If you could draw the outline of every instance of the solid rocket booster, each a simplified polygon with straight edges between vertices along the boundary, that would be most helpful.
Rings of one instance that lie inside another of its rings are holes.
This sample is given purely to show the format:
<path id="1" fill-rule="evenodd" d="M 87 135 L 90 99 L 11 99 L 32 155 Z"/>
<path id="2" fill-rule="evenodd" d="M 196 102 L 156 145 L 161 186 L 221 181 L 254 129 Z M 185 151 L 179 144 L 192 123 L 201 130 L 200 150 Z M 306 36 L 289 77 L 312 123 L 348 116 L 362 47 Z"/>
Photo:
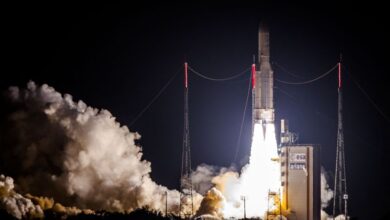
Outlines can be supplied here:
<path id="1" fill-rule="evenodd" d="M 253 112 L 254 122 L 263 124 L 274 123 L 274 119 L 273 86 L 273 71 L 270 64 L 269 36 L 269 32 L 268 29 L 264 23 L 261 23 L 259 27 L 258 38 L 258 61 L 254 86 L 254 101 Z"/>

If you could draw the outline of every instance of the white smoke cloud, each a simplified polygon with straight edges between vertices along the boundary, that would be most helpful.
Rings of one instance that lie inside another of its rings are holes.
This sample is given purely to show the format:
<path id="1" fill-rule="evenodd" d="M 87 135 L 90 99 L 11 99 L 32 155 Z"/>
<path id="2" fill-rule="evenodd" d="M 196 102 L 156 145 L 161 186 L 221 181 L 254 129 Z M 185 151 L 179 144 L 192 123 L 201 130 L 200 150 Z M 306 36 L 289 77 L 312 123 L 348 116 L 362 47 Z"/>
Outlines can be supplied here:
<path id="1" fill-rule="evenodd" d="M 339 215 L 335 217 L 335 220 L 346 220 L 345 215 Z"/>
<path id="2" fill-rule="evenodd" d="M 177 214 L 179 210 L 180 193 L 157 184 L 150 177 L 151 163 L 142 159 L 142 149 L 134 143 L 141 135 L 119 124 L 109 111 L 96 109 L 88 106 L 82 101 L 75 102 L 69 94 L 62 95 L 47 85 L 38 86 L 30 81 L 26 89 L 11 87 L 8 94 L 13 107 L 9 112 L 0 133 L 0 171 L 15 177 L 21 192 L 53 197 L 65 205 L 76 205 L 82 208 L 102 209 L 112 211 L 131 211 L 137 208 L 147 207 L 153 210 L 165 212 L 165 196 L 168 191 L 168 211 Z M 190 175 L 196 192 L 210 196 L 207 201 L 218 205 L 210 206 L 199 213 L 206 214 L 208 209 L 216 217 L 242 217 L 243 203 L 241 196 L 246 195 L 249 199 L 247 205 L 248 216 L 260 216 L 259 204 L 264 212 L 266 200 L 252 202 L 252 195 L 264 197 L 272 186 L 278 186 L 277 179 L 279 172 L 270 158 L 275 157 L 276 151 L 275 133 L 268 128 L 267 137 L 261 137 L 264 131 L 258 131 L 253 144 L 250 163 L 241 171 L 241 176 L 231 168 L 220 168 L 202 164 Z M 30 211 L 40 214 L 42 210 L 28 199 L 16 193 L 14 197 L 1 197 L 1 205 L 18 218 L 22 218 Z M 321 207 L 325 209 L 334 195 L 326 181 L 326 174 L 322 169 L 321 176 Z M 194 210 L 198 209 L 202 196 L 194 192 Z M 14 184 L 7 184 L 4 176 L 0 186 L 5 193 Z M 323 210 L 321 219 L 328 219 L 328 215 Z M 268 163 L 268 167 L 264 167 L 264 161 Z"/>
<path id="3" fill-rule="evenodd" d="M 15 177 L 22 191 L 39 195 L 50 196 L 66 205 L 77 205 L 82 208 L 102 209 L 112 211 L 131 211 L 135 209 L 144 207 L 161 212 L 165 211 L 165 196 L 168 191 L 168 208 L 170 212 L 178 212 L 180 197 L 180 193 L 157 184 L 150 178 L 151 166 L 150 162 L 142 159 L 142 149 L 134 142 L 141 137 L 138 133 L 129 131 L 127 127 L 119 124 L 109 111 L 96 109 L 88 106 L 82 101 L 75 102 L 69 94 L 62 95 L 53 88 L 47 85 L 38 86 L 33 82 L 29 82 L 26 90 L 15 87 L 9 88 L 9 97 L 14 107 L 5 120 L 6 128 L 1 139 L 2 143 L 0 147 L 3 153 L 0 157 L 6 164 L 0 163 L 0 170 Z M 198 207 L 202 198 L 199 194 L 195 193 L 193 206 Z"/>
<path id="4" fill-rule="evenodd" d="M 210 189 L 213 187 L 212 179 L 217 175 L 218 175 L 217 170 L 217 168 L 213 166 L 205 164 L 200 164 L 196 169 L 196 170 L 191 173 L 191 178 L 194 190 L 203 195 Z"/>
<path id="5" fill-rule="evenodd" d="M 325 211 L 324 209 L 328 207 L 330 202 L 334 196 L 333 191 L 330 187 L 328 183 L 328 175 L 326 171 L 322 166 L 321 168 L 321 209 L 322 207 L 321 214 L 321 220 L 346 220 L 345 215 L 339 215 L 334 218 Z"/>
<path id="6" fill-rule="evenodd" d="M 333 191 L 330 187 L 327 181 L 328 181 L 328 176 L 326 171 L 322 166 L 321 169 L 321 209 L 322 207 L 321 214 L 321 220 L 329 220 L 334 218 L 329 216 L 324 209 L 328 207 L 330 201 L 333 197 Z M 336 219 L 338 218 L 342 218 L 340 217 L 336 217 Z"/>
<path id="7" fill-rule="evenodd" d="M 34 205 L 30 199 L 26 198 L 19 194 L 14 191 L 14 183 L 12 177 L 7 177 L 3 175 L 0 175 L 0 209 L 3 209 L 16 218 L 19 219 L 31 217 L 32 218 L 36 218 L 43 217 L 43 212 L 39 205 Z"/>
<path id="8" fill-rule="evenodd" d="M 324 168 L 322 166 L 321 168 L 321 207 L 324 208 L 328 207 L 329 203 L 329 202 L 333 197 L 333 191 L 329 186 L 328 182 L 327 181 L 327 174 Z"/>
<path id="9" fill-rule="evenodd" d="M 321 220 L 346 220 L 345 215 L 339 215 L 334 218 L 330 215 L 329 215 L 323 210 L 321 210 Z"/>
<path id="10" fill-rule="evenodd" d="M 233 167 L 225 168 L 227 167 L 220 167 L 204 164 L 200 164 L 202 165 L 197 166 L 196 170 L 191 173 L 191 178 L 193 186 L 196 192 L 200 193 L 201 195 L 205 195 L 207 192 L 209 190 L 216 184 L 214 178 L 219 176 L 223 176 L 226 173 L 231 172 L 235 172 L 235 168 Z"/>

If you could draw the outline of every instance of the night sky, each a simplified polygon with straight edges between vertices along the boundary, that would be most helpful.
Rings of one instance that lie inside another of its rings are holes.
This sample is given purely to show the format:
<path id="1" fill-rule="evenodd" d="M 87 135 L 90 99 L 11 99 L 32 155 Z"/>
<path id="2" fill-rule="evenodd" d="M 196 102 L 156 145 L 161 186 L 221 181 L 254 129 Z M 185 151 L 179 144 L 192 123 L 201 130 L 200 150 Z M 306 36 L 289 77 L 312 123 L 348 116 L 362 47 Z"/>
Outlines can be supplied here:
<path id="1" fill-rule="evenodd" d="M 122 125 L 129 125 L 174 74 L 181 69 L 185 60 L 198 71 L 211 77 L 226 77 L 240 72 L 251 65 L 253 54 L 257 54 L 257 35 L 259 20 L 266 20 L 270 30 L 271 56 L 275 78 L 288 81 L 298 81 L 275 63 L 307 80 L 327 71 L 338 62 L 340 52 L 347 72 L 344 76 L 344 119 L 347 177 L 350 199 L 349 212 L 360 219 L 378 219 L 390 211 L 389 170 L 390 152 L 390 114 L 388 89 L 386 52 L 389 48 L 389 34 L 384 33 L 389 26 L 382 6 L 321 4 L 302 7 L 282 4 L 256 3 L 202 6 L 194 4 L 182 5 L 152 5 L 143 6 L 127 5 L 86 5 L 34 4 L 5 6 L 2 22 L 2 68 L 1 91 L 5 91 L 10 85 L 25 87 L 28 81 L 32 80 L 39 84 L 47 83 L 61 93 L 69 93 L 77 100 L 81 99 L 90 106 L 109 110 Z M 205 80 L 193 74 L 189 76 L 190 131 L 193 168 L 202 163 L 227 167 L 233 164 L 239 169 L 248 159 L 250 147 L 251 112 L 248 108 L 237 161 L 233 161 L 246 97 L 249 71 L 247 76 L 228 82 L 214 82 Z M 293 86 L 275 82 L 275 104 L 277 121 L 284 117 L 290 121 L 290 130 L 299 133 L 299 143 L 312 143 L 321 145 L 321 163 L 332 177 L 334 169 L 337 127 L 337 77 L 335 72 L 321 80 L 307 85 Z M 152 178 L 158 183 L 173 188 L 179 187 L 183 125 L 183 76 L 180 72 L 170 85 L 142 116 L 130 127 L 130 131 L 138 131 L 142 136 L 140 143 L 143 148 L 144 158 L 152 163 Z M 352 80 L 357 81 L 385 116 L 380 114 Z"/>

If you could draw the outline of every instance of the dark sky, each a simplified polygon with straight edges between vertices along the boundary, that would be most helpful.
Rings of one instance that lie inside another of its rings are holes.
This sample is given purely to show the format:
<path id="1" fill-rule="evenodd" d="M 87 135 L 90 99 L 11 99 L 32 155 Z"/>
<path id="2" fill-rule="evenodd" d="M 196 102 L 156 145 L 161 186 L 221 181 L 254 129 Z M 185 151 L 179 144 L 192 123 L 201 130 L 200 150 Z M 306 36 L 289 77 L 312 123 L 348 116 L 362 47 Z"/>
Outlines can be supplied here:
<path id="1" fill-rule="evenodd" d="M 37 4 L 5 6 L 2 22 L 2 78 L 0 82 L 2 92 L 12 85 L 25 86 L 28 80 L 51 85 L 62 93 L 68 93 L 94 107 L 109 109 L 121 124 L 128 125 L 180 68 L 185 60 L 195 69 L 211 77 L 226 77 L 239 72 L 250 66 L 253 54 L 257 53 L 257 33 L 259 21 L 266 20 L 270 28 L 271 42 L 271 60 L 306 79 L 310 79 L 325 72 L 338 62 L 339 54 L 343 53 L 343 62 L 350 74 L 344 76 L 344 109 L 345 141 L 350 202 L 350 213 L 362 219 L 377 219 L 390 209 L 388 180 L 390 176 L 388 171 L 390 122 L 377 111 L 353 82 L 351 75 L 386 115 L 390 115 L 388 104 L 386 53 L 389 48 L 386 13 L 380 5 L 339 5 L 330 3 L 302 7 L 283 4 L 255 3 L 204 6 L 194 4 L 184 5 L 143 5 L 85 5 Z M 207 81 L 192 74 L 190 78 L 190 128 L 193 168 L 202 163 L 220 166 L 230 166 L 233 161 L 247 90 L 247 80 L 221 83 Z M 322 80 L 308 85 L 290 86 L 275 82 L 275 102 L 277 119 L 286 118 L 290 120 L 290 129 L 300 134 L 299 143 L 315 143 L 321 145 L 323 167 L 332 173 L 334 169 L 337 117 L 337 81 L 336 72 Z M 141 144 L 144 151 L 144 158 L 152 162 L 152 176 L 155 181 L 171 188 L 178 188 L 179 182 L 183 124 L 183 78 L 180 74 L 145 113 L 129 128 L 142 134 Z M 248 158 L 250 144 L 250 112 L 248 110 L 236 165 L 240 167 Z M 274 65 L 275 78 L 291 81 L 297 80 L 278 67 Z"/>

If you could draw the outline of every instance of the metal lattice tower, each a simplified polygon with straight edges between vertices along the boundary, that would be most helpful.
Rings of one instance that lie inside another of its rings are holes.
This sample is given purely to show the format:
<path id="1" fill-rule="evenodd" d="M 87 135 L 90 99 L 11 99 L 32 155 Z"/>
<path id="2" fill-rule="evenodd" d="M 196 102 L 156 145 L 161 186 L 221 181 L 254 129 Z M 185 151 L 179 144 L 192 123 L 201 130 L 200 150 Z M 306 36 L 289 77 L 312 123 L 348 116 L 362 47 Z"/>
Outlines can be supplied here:
<path id="1" fill-rule="evenodd" d="M 335 175 L 334 188 L 333 211 L 333 218 L 335 218 L 337 214 L 344 214 L 348 220 L 347 202 L 348 198 L 347 190 L 346 175 L 345 157 L 344 144 L 344 139 L 342 117 L 342 100 L 341 77 L 341 64 L 339 61 L 338 66 L 338 122 L 337 145 L 336 156 Z"/>
<path id="2" fill-rule="evenodd" d="M 252 135 L 250 136 L 253 136 L 255 120 L 256 114 L 255 116 L 255 111 L 253 110 L 255 107 L 255 95 L 256 77 L 256 72 L 255 57 L 253 57 L 254 60 L 251 69 L 251 74 L 252 92 L 252 124 L 251 131 Z"/>
<path id="3" fill-rule="evenodd" d="M 180 211 L 185 217 L 193 215 L 193 192 L 192 181 L 190 176 L 191 172 L 191 157 L 190 144 L 189 123 L 189 119 L 188 96 L 188 65 L 186 62 L 184 65 L 184 126 L 183 137 L 182 156 L 181 177 L 180 182 L 181 192 L 180 207 Z M 190 208 L 191 212 L 184 211 Z"/>

